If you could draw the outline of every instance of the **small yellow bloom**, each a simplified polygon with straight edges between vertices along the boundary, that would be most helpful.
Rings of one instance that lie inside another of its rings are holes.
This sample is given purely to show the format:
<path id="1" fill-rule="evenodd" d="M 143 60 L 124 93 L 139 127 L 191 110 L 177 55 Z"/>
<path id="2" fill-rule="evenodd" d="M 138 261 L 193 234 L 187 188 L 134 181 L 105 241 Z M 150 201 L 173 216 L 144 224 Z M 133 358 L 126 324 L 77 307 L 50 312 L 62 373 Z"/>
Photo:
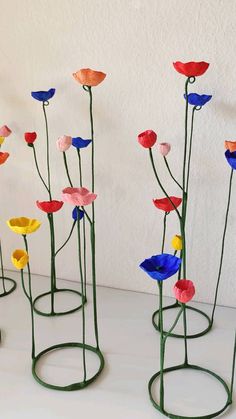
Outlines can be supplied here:
<path id="1" fill-rule="evenodd" d="M 178 235 L 175 235 L 172 239 L 171 243 L 173 248 L 177 251 L 180 250 L 182 250 L 182 237 Z"/>
<path id="2" fill-rule="evenodd" d="M 37 220 L 24 217 L 20 217 L 18 218 L 13 218 L 7 221 L 7 224 L 12 231 L 18 234 L 24 235 L 29 234 L 34 232 L 40 227 L 41 223 Z"/>
<path id="3" fill-rule="evenodd" d="M 22 269 L 25 267 L 29 260 L 29 256 L 27 252 L 25 250 L 19 249 L 17 249 L 12 253 L 11 260 L 14 266 L 18 269 Z"/>
<path id="4" fill-rule="evenodd" d="M 5 140 L 5 138 L 1 136 L 0 137 L 0 147 L 2 145 Z"/>

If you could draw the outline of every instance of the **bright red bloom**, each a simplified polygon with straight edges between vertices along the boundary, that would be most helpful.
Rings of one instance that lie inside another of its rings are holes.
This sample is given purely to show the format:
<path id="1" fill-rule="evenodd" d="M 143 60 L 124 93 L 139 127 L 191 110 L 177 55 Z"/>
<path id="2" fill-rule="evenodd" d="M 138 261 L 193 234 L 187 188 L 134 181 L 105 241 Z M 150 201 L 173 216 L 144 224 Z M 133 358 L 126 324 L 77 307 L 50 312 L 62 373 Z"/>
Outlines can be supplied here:
<path id="1" fill-rule="evenodd" d="M 50 201 L 36 201 L 36 204 L 39 209 L 47 213 L 51 213 L 56 212 L 60 210 L 64 203 L 63 201 L 52 200 Z"/>
<path id="2" fill-rule="evenodd" d="M 186 76 L 187 77 L 194 77 L 203 75 L 205 73 L 209 66 L 209 63 L 203 61 L 199 62 L 191 62 L 183 63 L 179 61 L 173 63 L 173 65 L 176 71 Z"/>
<path id="3" fill-rule="evenodd" d="M 177 208 L 181 203 L 182 202 L 182 198 L 176 197 L 175 196 L 170 196 L 169 198 L 171 199 L 169 200 L 168 198 L 156 199 L 155 200 L 153 199 L 153 202 L 156 207 L 166 212 L 169 212 L 175 210 L 175 207 Z M 170 200 L 173 202 L 173 204 L 170 202 Z M 174 203 L 175 207 L 173 206 Z"/>
<path id="4" fill-rule="evenodd" d="M 37 137 L 37 133 L 35 132 L 26 132 L 24 135 L 25 141 L 29 144 L 35 143 L 33 142 L 35 141 Z"/>
<path id="5" fill-rule="evenodd" d="M 186 303 L 192 299 L 195 294 L 195 288 L 193 282 L 190 280 L 185 279 L 181 279 L 176 282 L 173 288 L 174 294 L 177 300 L 182 303 Z"/>
<path id="6" fill-rule="evenodd" d="M 156 142 L 157 138 L 157 134 L 152 130 L 147 130 L 138 135 L 138 142 L 145 148 L 151 148 Z"/>
<path id="7" fill-rule="evenodd" d="M 5 162 L 8 158 L 9 157 L 9 153 L 7 152 L 0 152 L 0 165 L 4 163 L 5 163 Z"/>

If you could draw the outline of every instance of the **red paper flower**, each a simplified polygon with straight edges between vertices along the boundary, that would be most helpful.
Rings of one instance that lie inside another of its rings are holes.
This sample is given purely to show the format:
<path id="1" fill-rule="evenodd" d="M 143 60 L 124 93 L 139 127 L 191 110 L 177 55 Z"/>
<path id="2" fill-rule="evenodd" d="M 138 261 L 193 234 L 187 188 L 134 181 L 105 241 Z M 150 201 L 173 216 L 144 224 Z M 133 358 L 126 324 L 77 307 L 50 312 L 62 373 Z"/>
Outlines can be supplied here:
<path id="1" fill-rule="evenodd" d="M 209 63 L 203 61 L 199 62 L 191 62 L 183 63 L 179 61 L 173 63 L 173 65 L 177 72 L 178 72 L 188 77 L 194 77 L 203 75 L 205 73 L 209 66 Z"/>
<path id="2" fill-rule="evenodd" d="M 36 204 L 39 209 L 47 213 L 52 213 L 56 212 L 60 210 L 64 203 L 65 202 L 54 200 L 50 200 L 52 201 L 36 201 Z"/>
<path id="3" fill-rule="evenodd" d="M 156 142 L 157 138 L 157 134 L 152 130 L 147 130 L 138 135 L 138 142 L 145 148 L 151 148 Z"/>
<path id="4" fill-rule="evenodd" d="M 37 136 L 36 132 L 26 132 L 24 135 L 25 141 L 29 144 L 35 143 L 33 142 L 36 140 Z"/>
<path id="5" fill-rule="evenodd" d="M 181 203 L 182 202 L 182 198 L 176 197 L 175 196 L 170 196 L 169 198 L 171 199 L 169 200 L 168 198 L 156 199 L 155 200 L 153 199 L 153 202 L 156 207 L 166 212 L 169 212 L 175 210 L 175 207 L 177 208 Z M 170 200 L 173 202 L 173 204 L 170 202 Z M 174 203 L 175 207 L 173 206 Z"/>
<path id="6" fill-rule="evenodd" d="M 195 288 L 193 282 L 190 280 L 185 279 L 181 279 L 176 282 L 173 288 L 174 294 L 177 300 L 182 303 L 186 303 L 192 299 L 195 294 Z"/>
<path id="7" fill-rule="evenodd" d="M 9 157 L 9 153 L 7 152 L 0 152 L 0 165 L 4 163 L 5 163 L 5 162 L 8 158 Z"/>

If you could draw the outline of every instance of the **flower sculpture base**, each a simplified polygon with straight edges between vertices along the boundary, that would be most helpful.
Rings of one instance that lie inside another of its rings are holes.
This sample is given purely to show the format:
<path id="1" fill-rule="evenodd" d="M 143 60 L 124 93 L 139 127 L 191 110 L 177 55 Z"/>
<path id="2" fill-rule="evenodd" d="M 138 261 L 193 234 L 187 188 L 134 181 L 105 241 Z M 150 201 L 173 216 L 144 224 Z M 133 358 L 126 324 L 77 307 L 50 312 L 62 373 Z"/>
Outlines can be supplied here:
<path id="1" fill-rule="evenodd" d="M 40 315 L 49 317 L 50 316 L 58 316 L 70 314 L 75 312 L 81 309 L 83 304 L 87 303 L 87 299 L 84 295 L 82 298 L 82 293 L 78 291 L 72 289 L 68 289 L 66 288 L 60 289 L 56 288 L 53 292 L 51 291 L 46 292 L 36 297 L 33 303 L 33 307 L 35 312 Z M 79 305 L 74 308 L 68 310 L 62 311 L 55 311 L 54 298 L 54 294 L 56 293 L 71 293 L 81 297 L 81 301 L 80 305 Z M 53 302 L 51 305 L 51 311 L 47 312 L 45 312 L 36 307 L 37 302 L 47 296 L 51 296 L 52 299 L 53 297 Z"/>
<path id="2" fill-rule="evenodd" d="M 193 365 L 185 363 L 183 364 L 167 368 L 163 370 L 164 374 L 171 372 L 185 369 L 196 370 L 208 374 L 212 377 L 219 381 L 222 385 L 226 393 L 227 399 L 225 405 L 219 410 L 215 412 L 211 412 L 211 413 L 200 416 L 199 415 L 195 416 L 184 416 L 177 414 L 171 413 L 166 411 L 165 408 L 160 406 L 160 404 L 155 401 L 152 391 L 152 387 L 156 379 L 160 376 L 161 372 L 160 371 L 153 375 L 149 382 L 148 387 L 150 399 L 154 407 L 158 410 L 164 415 L 170 418 L 177 419 L 210 419 L 218 416 L 226 410 L 232 403 L 232 393 L 231 389 L 227 384 L 220 376 L 213 372 L 209 370 L 196 365 Z"/>
<path id="3" fill-rule="evenodd" d="M 186 310 L 191 310 L 199 314 L 206 319 L 208 324 L 206 328 L 202 331 L 197 333 L 191 334 L 187 334 L 186 337 L 188 339 L 192 339 L 197 338 L 203 336 L 208 333 L 211 329 L 213 325 L 213 324 L 209 316 L 204 312 L 196 308 L 186 305 Z M 153 313 L 152 318 L 152 323 L 155 329 L 159 331 L 160 331 L 159 320 L 159 310 L 157 310 Z M 167 306 L 162 308 L 163 311 L 179 308 L 180 308 L 180 304 L 176 301 L 176 303 Z M 171 337 L 180 338 L 185 338 L 184 334 L 173 333 L 169 333 Z M 164 332 L 165 334 L 165 329 Z"/>
<path id="4" fill-rule="evenodd" d="M 63 391 L 71 391 L 80 390 L 86 387 L 94 381 L 95 381 L 102 371 L 105 363 L 104 358 L 100 350 L 95 347 L 86 344 L 73 342 L 63 343 L 52 346 L 46 349 L 41 352 L 33 359 L 32 368 L 32 374 L 36 381 L 45 387 L 56 390 Z M 42 359 L 42 357 L 52 351 L 64 349 L 68 349 L 69 348 L 77 348 L 82 349 L 85 351 L 89 351 L 94 353 L 98 356 L 100 363 L 98 371 L 91 377 L 87 379 L 85 377 L 83 381 L 73 383 L 69 385 L 63 386 L 52 384 L 46 382 L 41 378 L 39 376 L 37 372 L 37 366 L 38 362 Z"/>
<path id="5" fill-rule="evenodd" d="M 4 292 L 0 293 L 0 297 L 4 297 L 10 294 L 15 290 L 17 285 L 15 281 L 11 278 L 3 276 L 2 277 L 1 275 L 0 280 L 2 280 L 3 287 L 3 291 Z M 6 289 L 5 285 L 5 281 L 10 283 L 11 285 L 9 289 Z"/>

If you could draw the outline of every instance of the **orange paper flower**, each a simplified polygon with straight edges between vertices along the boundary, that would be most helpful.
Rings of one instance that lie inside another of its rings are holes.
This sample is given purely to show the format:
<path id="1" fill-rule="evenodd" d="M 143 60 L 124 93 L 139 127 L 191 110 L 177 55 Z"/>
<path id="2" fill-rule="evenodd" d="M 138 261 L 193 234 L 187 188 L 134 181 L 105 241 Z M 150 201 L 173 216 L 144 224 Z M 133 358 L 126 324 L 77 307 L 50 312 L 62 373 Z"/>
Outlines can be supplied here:
<path id="1" fill-rule="evenodd" d="M 231 152 L 231 153 L 235 151 L 236 151 L 236 141 L 225 141 L 225 148 Z"/>
<path id="2" fill-rule="evenodd" d="M 5 162 L 8 158 L 9 157 L 9 153 L 5 152 L 0 152 L 0 165 L 5 163 Z"/>
<path id="3" fill-rule="evenodd" d="M 93 87 L 91 86 L 96 86 L 102 82 L 105 79 L 106 75 L 105 73 L 97 71 L 88 68 L 86 69 L 81 69 L 75 73 L 73 73 L 73 77 L 74 77 L 76 81 L 83 85 Z"/>

